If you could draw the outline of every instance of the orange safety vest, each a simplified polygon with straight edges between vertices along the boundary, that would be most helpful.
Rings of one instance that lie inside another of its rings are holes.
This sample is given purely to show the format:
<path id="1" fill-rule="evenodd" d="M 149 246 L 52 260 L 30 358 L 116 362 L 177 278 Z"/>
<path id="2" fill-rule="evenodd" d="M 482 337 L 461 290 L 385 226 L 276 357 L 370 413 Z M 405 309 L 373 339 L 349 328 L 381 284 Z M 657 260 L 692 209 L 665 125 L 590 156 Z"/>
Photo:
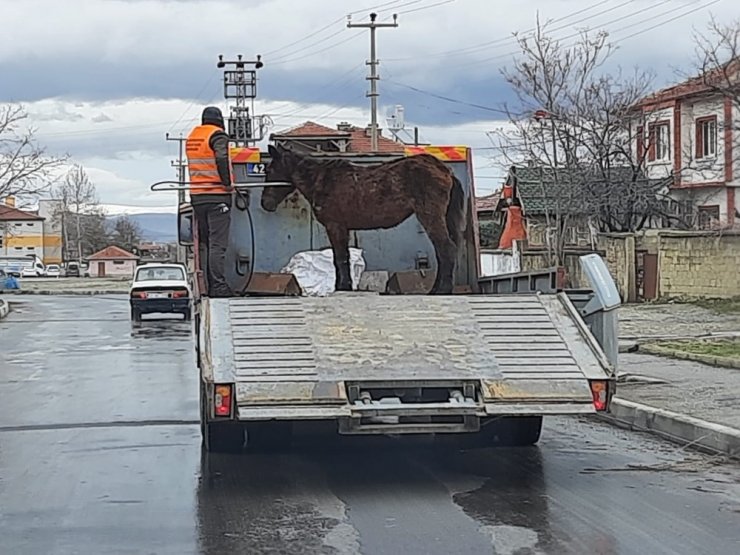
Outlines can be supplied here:
<path id="1" fill-rule="evenodd" d="M 214 125 L 206 124 L 197 126 L 193 129 L 187 138 L 185 147 L 191 185 L 190 195 L 207 194 L 221 194 L 231 192 L 222 183 L 219 175 L 214 152 L 209 145 L 210 140 L 213 134 L 218 131 L 224 131 L 219 127 Z"/>

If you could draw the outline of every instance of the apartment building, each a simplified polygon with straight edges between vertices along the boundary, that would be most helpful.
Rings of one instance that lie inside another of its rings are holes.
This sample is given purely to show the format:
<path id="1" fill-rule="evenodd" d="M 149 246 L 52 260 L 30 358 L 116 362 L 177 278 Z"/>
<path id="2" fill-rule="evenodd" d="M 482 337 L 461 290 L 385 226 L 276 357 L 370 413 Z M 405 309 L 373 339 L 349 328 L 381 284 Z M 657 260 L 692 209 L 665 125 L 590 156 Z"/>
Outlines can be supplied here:
<path id="1" fill-rule="evenodd" d="M 740 108 L 735 99 L 718 94 L 713 88 L 707 85 L 705 77 L 698 77 L 656 92 L 638 104 L 639 116 L 634 123 L 635 149 L 637 158 L 644 157 L 646 172 L 650 178 L 661 179 L 674 175 L 670 195 L 684 215 L 690 207 L 695 226 L 701 228 L 729 228 L 740 225 L 740 197 L 735 193 L 740 184 Z"/>

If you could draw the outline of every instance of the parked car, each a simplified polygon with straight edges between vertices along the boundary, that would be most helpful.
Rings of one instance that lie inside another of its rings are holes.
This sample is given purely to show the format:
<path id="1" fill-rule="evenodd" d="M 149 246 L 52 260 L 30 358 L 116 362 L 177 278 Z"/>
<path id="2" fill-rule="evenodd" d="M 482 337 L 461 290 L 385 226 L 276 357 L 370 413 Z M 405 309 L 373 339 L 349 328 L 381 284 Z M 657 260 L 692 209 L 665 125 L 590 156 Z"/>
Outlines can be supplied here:
<path id="1" fill-rule="evenodd" d="M 81 277 L 81 268 L 79 263 L 75 261 L 71 261 L 67 263 L 66 270 L 66 277 Z"/>
<path id="2" fill-rule="evenodd" d="M 90 277 L 89 267 L 86 263 L 82 263 L 75 261 L 71 261 L 67 263 L 65 274 L 66 277 Z"/>
<path id="3" fill-rule="evenodd" d="M 137 267 L 130 289 L 131 320 L 139 323 L 143 314 L 162 313 L 177 313 L 182 314 L 185 320 L 190 320 L 192 307 L 192 292 L 187 277 L 187 273 L 184 265 L 172 263 L 147 263 Z"/>
<path id="4" fill-rule="evenodd" d="M 59 265 L 55 264 L 51 264 L 46 267 L 46 276 L 49 277 L 57 277 L 57 278 L 61 276 L 61 269 Z"/>
<path id="5" fill-rule="evenodd" d="M 21 271 L 21 277 L 25 278 L 36 277 L 42 277 L 46 275 L 46 268 L 43 263 L 38 260 L 34 260 L 31 264 L 25 265 Z"/>

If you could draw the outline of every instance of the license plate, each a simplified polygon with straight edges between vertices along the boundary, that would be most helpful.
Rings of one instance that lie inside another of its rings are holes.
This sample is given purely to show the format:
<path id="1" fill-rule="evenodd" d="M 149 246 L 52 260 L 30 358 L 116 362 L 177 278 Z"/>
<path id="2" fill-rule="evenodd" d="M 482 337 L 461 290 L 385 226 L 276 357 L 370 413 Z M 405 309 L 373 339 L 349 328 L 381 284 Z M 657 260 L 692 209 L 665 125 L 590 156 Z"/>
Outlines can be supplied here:
<path id="1" fill-rule="evenodd" d="M 152 292 L 148 294 L 148 298 L 156 299 L 167 298 L 168 294 L 167 293 L 159 292 Z"/>
<path id="2" fill-rule="evenodd" d="M 247 163 L 247 173 L 250 175 L 265 175 L 265 163 Z"/>

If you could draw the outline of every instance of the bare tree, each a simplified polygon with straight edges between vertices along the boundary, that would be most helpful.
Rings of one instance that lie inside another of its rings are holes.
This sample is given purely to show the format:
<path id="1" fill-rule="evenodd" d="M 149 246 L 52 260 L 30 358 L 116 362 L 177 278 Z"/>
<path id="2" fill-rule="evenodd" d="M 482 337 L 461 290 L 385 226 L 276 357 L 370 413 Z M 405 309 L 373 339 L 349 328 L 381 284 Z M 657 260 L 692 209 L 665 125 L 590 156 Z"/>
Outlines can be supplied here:
<path id="1" fill-rule="evenodd" d="M 696 32 L 694 38 L 696 50 L 697 67 L 703 83 L 712 91 L 719 93 L 730 100 L 736 109 L 740 108 L 740 19 L 727 23 L 720 23 L 713 16 L 705 32 Z"/>
<path id="2" fill-rule="evenodd" d="M 95 187 L 82 166 L 76 164 L 66 175 L 63 181 L 55 188 L 54 195 L 59 201 L 58 209 L 54 216 L 61 225 L 65 252 L 70 253 L 74 248 L 74 256 L 79 260 L 106 245 L 109 240 L 105 225 L 105 215 L 99 205 Z"/>
<path id="3" fill-rule="evenodd" d="M 564 45 L 547 34 L 546 27 L 538 21 L 534 33 L 522 35 L 516 34 L 520 53 L 511 66 L 501 72 L 517 96 L 519 107 L 516 111 L 507 108 L 511 132 L 499 135 L 499 144 L 508 164 L 539 167 L 541 177 L 527 187 L 539 197 L 544 208 L 548 253 L 553 263 L 562 263 L 563 252 L 574 227 L 586 221 L 601 231 L 636 231 L 657 220 L 666 221 L 677 217 L 670 209 L 669 187 L 673 180 L 672 174 L 661 180 L 648 179 L 645 165 L 651 146 L 650 140 L 638 140 L 637 133 L 648 127 L 640 121 L 644 116 L 636 107 L 649 91 L 652 80 L 651 74 L 638 70 L 628 74 L 606 72 L 604 66 L 613 52 L 606 32 L 590 33 L 584 30 L 574 44 Z"/>
<path id="4" fill-rule="evenodd" d="M 136 221 L 125 215 L 116 219 L 111 239 L 113 243 L 120 247 L 132 252 L 141 241 L 142 235 L 141 229 L 139 225 Z"/>
<path id="5" fill-rule="evenodd" d="M 27 118 L 27 114 L 21 106 L 8 104 L 0 106 L 0 198 L 18 195 L 28 195 L 33 196 L 47 192 L 54 180 L 61 165 L 66 159 L 49 155 L 36 141 L 33 130 L 22 128 L 23 124 Z"/>

